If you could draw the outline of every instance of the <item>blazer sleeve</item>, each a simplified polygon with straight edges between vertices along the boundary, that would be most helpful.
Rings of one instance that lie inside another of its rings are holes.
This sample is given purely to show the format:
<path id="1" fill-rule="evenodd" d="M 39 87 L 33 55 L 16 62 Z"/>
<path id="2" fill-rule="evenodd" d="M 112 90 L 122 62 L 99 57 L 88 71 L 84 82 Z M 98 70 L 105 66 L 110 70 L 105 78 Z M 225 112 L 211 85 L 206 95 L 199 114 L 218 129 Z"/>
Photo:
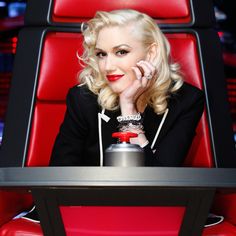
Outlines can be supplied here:
<path id="1" fill-rule="evenodd" d="M 176 105 L 182 108 L 178 110 L 181 110 L 171 126 L 171 127 L 164 137 L 157 144 L 155 154 L 151 149 L 150 144 L 143 149 L 145 150 L 146 164 L 148 166 L 168 166 L 177 167 L 182 165 L 190 147 L 192 142 L 195 135 L 195 130 L 200 119 L 202 115 L 204 107 L 204 95 L 202 91 L 196 90 L 195 94 L 190 94 L 187 98 L 183 98 L 181 104 L 173 104 L 173 108 Z M 172 108 L 174 111 L 179 109 Z M 188 101 L 186 104 L 186 99 Z M 173 113 L 169 115 L 173 115 Z"/>
<path id="2" fill-rule="evenodd" d="M 88 125 L 86 124 L 86 120 L 82 114 L 85 114 L 84 109 L 84 104 L 79 88 L 73 87 L 75 88 L 70 89 L 67 96 L 66 101 L 67 108 L 62 125 L 61 125 L 59 133 L 56 138 L 52 152 L 50 162 L 50 166 L 76 166 L 81 164 L 85 146 L 84 144 Z"/>

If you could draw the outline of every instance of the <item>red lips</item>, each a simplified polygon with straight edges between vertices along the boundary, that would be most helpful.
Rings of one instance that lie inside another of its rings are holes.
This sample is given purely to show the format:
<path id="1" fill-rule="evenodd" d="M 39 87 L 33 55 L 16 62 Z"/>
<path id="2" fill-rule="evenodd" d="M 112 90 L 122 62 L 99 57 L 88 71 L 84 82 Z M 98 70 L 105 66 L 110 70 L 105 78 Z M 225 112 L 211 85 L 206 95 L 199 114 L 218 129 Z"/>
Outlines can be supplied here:
<path id="1" fill-rule="evenodd" d="M 125 75 L 118 75 L 114 74 L 112 75 L 108 75 L 106 76 L 108 80 L 108 81 L 113 82 L 118 80 Z"/>

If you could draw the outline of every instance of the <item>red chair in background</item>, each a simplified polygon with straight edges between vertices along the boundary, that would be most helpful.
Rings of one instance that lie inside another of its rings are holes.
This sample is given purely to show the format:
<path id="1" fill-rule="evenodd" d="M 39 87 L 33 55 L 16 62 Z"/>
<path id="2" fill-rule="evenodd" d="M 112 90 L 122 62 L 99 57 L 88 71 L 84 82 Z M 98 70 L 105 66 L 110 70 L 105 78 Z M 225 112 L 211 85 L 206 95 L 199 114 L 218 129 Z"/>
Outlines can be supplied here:
<path id="1" fill-rule="evenodd" d="M 82 52 L 80 28 L 81 22 L 85 21 L 93 16 L 96 10 L 109 10 L 123 8 L 133 8 L 147 13 L 158 22 L 171 43 L 173 58 L 181 64 L 186 80 L 205 91 L 206 99 L 206 105 L 204 113 L 197 129 L 197 133 L 188 156 L 185 162 L 185 166 L 203 167 L 232 167 L 234 160 L 233 138 L 231 131 L 229 114 L 227 108 L 225 84 L 223 80 L 223 64 L 220 58 L 220 46 L 217 34 L 212 28 L 213 20 L 213 8 L 209 2 L 181 0 L 178 4 L 174 1 L 130 1 L 124 6 L 124 1 L 115 1 L 108 4 L 104 1 L 97 1 L 70 0 L 62 1 L 56 0 L 52 1 L 48 0 L 34 1 L 28 1 L 27 12 L 25 19 L 27 27 L 21 30 L 19 37 L 14 69 L 9 105 L 3 139 L 3 145 L 1 151 L 0 164 L 5 167 L 12 166 L 26 167 L 39 166 L 48 166 L 52 146 L 65 112 L 65 99 L 68 89 L 78 83 L 76 78 L 80 68 L 76 55 L 77 51 Z M 16 235 L 20 232 L 30 233 L 34 235 L 42 235 L 41 227 L 34 223 L 29 223 L 22 219 L 10 221 L 11 217 L 32 205 L 32 198 L 26 194 L 17 195 L 11 192 L 6 192 L 14 199 L 18 199 L 11 209 L 7 207 L 0 212 L 0 221 L 2 225 L 0 229 L 0 235 Z M 236 234 L 236 228 L 230 224 L 225 222 L 218 226 L 203 230 L 205 235 L 232 235 L 232 232 Z M 177 214 L 174 223 L 175 228 L 174 235 L 178 235 L 179 229 L 183 215 L 183 210 L 166 209 L 166 215 Z M 61 212 L 65 223 L 73 214 L 62 208 Z M 10 206 L 9 200 L 1 194 L 0 202 Z"/>

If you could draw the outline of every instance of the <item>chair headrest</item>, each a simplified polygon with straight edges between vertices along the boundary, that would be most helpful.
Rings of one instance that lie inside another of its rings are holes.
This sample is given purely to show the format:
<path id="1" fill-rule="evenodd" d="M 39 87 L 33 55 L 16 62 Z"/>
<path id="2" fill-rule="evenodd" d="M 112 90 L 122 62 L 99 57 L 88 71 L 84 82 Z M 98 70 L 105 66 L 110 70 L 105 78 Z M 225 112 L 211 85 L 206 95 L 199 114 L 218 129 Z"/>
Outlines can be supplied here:
<path id="1" fill-rule="evenodd" d="M 198 26 L 212 26 L 214 19 L 213 7 L 209 1 L 204 1 L 203 5 L 201 0 L 177 0 L 179 1 L 171 0 L 160 0 L 156 1 L 152 0 L 138 0 L 134 1 L 120 0 L 113 1 L 103 0 L 95 1 L 97 0 L 39 0 L 41 1 L 28 0 L 25 21 L 26 25 L 35 25 L 74 26 L 79 25 L 83 22 L 93 17 L 98 10 L 109 11 L 117 9 L 134 9 L 146 13 L 156 20 L 160 25 L 160 27 L 171 28 Z"/>

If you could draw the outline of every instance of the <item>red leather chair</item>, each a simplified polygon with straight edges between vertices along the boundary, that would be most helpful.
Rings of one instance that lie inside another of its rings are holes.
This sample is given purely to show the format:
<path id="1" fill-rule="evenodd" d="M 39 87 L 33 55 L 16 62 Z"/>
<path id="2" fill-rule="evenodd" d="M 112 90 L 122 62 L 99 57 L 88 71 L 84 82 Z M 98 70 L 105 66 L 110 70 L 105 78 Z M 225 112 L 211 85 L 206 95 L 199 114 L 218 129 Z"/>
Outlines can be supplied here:
<path id="1" fill-rule="evenodd" d="M 108 10 L 124 8 L 124 1 L 115 1 L 108 4 L 104 0 L 99 2 L 78 0 L 54 1 L 45 0 L 39 1 L 28 1 L 26 20 L 27 26 L 20 32 L 13 76 L 9 107 L 7 115 L 0 161 L 1 166 L 47 166 L 50 158 L 51 149 L 65 110 L 65 97 L 69 87 L 77 84 L 76 75 L 80 69 L 76 56 L 77 51 L 82 52 L 80 26 L 81 22 L 93 16 L 96 10 Z M 227 111 L 226 96 L 224 89 L 222 65 L 220 58 L 219 43 L 215 32 L 211 29 L 213 16 L 211 5 L 207 2 L 182 0 L 181 4 L 174 1 L 144 1 L 127 2 L 125 7 L 147 12 L 160 24 L 167 36 L 172 46 L 172 53 L 175 60 L 179 61 L 186 76 L 187 81 L 204 90 L 206 95 L 206 107 L 202 118 L 197 129 L 197 133 L 189 154 L 185 162 L 185 166 L 206 167 L 226 167 L 231 165 L 234 151 L 232 145 L 234 140 L 230 141 L 230 124 Z M 42 234 L 40 226 L 34 223 L 29 224 L 24 220 L 9 221 L 10 217 L 26 207 L 32 205 L 32 201 L 23 197 L 25 205 L 15 204 L 11 206 L 14 210 L 3 209 L 1 222 L 0 235 L 15 235 L 26 232 L 32 235 L 38 235 Z M 204 236 L 211 235 L 211 230 L 218 236 L 223 230 L 227 236 L 232 232 L 236 233 L 235 228 L 230 224 L 224 223 L 216 229 L 214 227 L 204 230 Z M 176 212 L 175 231 L 173 235 L 177 235 L 183 215 L 180 210 Z M 71 215 L 66 210 L 61 209 L 63 220 L 67 222 Z M 220 109 L 220 115 L 216 116 Z M 14 119 L 17 113 L 18 118 Z M 5 202 L 2 198 L 0 201 Z"/>

